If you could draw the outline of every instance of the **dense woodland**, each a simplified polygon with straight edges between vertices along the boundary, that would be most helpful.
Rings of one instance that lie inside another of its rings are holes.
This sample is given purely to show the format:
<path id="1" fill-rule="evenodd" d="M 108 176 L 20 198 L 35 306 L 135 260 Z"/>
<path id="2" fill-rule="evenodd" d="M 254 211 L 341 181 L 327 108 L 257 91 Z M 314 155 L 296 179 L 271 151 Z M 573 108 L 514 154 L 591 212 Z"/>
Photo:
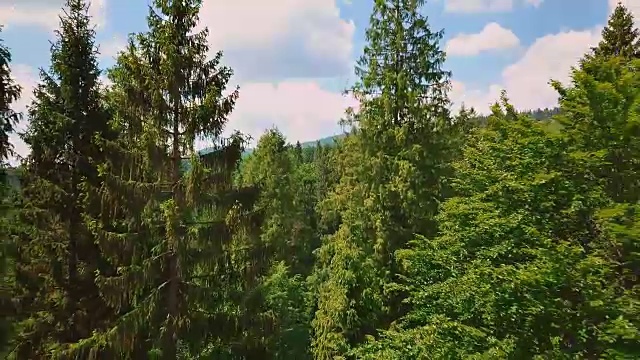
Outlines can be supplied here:
<path id="1" fill-rule="evenodd" d="M 526 112 L 516 111 L 504 92 L 486 117 L 465 108 L 454 113 L 448 95 L 450 77 L 440 45 L 443 32 L 430 26 L 418 0 L 376 0 L 366 34 L 367 43 L 355 69 L 358 80 L 350 90 L 362 105 L 347 111 L 342 123 L 351 130 L 332 144 L 291 145 L 278 129 L 268 129 L 248 156 L 242 156 L 249 138 L 239 133 L 223 136 L 227 120 L 242 89 L 227 88 L 233 71 L 225 66 L 221 52 L 209 59 L 205 32 L 195 33 L 200 0 L 155 0 L 148 16 L 148 31 L 131 35 L 115 66 L 106 70 L 111 86 L 101 84 L 93 26 L 84 0 L 67 0 L 47 69 L 42 70 L 33 101 L 24 115 L 12 110 L 22 91 L 12 79 L 10 50 L 0 44 L 0 157 L 3 161 L 0 230 L 0 356 L 10 359 L 389 359 L 640 359 L 640 34 L 629 11 L 620 5 L 611 16 L 600 41 L 571 71 L 570 84 L 551 83 L 558 93 L 559 108 Z M 9 138 L 19 120 L 29 123 L 21 137 L 31 149 L 17 171 L 6 163 L 14 154 Z M 206 152 L 193 148 L 196 139 L 206 139 L 211 145 Z"/>

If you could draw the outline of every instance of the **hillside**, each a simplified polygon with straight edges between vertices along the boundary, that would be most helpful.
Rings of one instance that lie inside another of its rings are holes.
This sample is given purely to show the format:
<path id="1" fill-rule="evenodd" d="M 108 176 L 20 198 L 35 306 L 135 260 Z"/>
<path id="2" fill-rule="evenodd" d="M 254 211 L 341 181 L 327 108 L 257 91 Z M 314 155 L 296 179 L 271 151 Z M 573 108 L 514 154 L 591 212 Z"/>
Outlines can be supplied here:
<path id="1" fill-rule="evenodd" d="M 336 135 L 330 136 L 311 141 L 301 143 L 301 148 L 315 147 L 318 143 L 322 146 L 329 146 L 334 145 L 335 141 L 345 136 L 345 134 L 338 134 Z M 243 157 L 250 155 L 254 150 L 253 148 L 248 148 L 243 153 Z M 211 152 L 214 148 L 205 148 L 199 151 L 202 154 L 206 154 Z"/>

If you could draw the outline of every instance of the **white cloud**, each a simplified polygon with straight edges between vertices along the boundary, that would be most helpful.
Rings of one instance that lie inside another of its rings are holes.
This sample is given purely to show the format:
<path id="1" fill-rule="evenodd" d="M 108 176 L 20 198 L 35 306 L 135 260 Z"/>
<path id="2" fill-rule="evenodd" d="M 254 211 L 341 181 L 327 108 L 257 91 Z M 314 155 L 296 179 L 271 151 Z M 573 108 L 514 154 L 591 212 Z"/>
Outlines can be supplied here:
<path id="1" fill-rule="evenodd" d="M 460 81 L 452 80 L 450 95 L 451 100 L 453 103 L 453 110 L 456 111 L 464 104 L 466 108 L 473 107 L 477 112 L 486 113 L 490 107 L 499 97 L 501 89 L 498 85 L 493 85 L 486 89 L 477 89 L 469 88 L 469 86 Z"/>
<path id="2" fill-rule="evenodd" d="M 555 34 L 550 34 L 537 39 L 526 51 L 519 61 L 505 68 L 502 73 L 500 82 L 491 86 L 487 89 L 468 90 L 463 84 L 458 84 L 457 92 L 453 89 L 452 94 L 453 101 L 459 103 L 464 100 L 467 106 L 475 106 L 477 111 L 486 113 L 488 109 L 487 105 L 498 100 L 499 89 L 505 89 L 513 105 L 520 109 L 530 109 L 557 106 L 557 93 L 548 85 L 551 79 L 566 83 L 570 80 L 570 70 L 589 49 L 597 44 L 601 37 L 601 26 L 591 29 L 580 31 L 568 31 Z"/>
<path id="3" fill-rule="evenodd" d="M 512 103 L 519 109 L 531 109 L 557 106 L 557 94 L 548 83 L 551 79 L 566 83 L 570 82 L 571 67 L 577 64 L 580 58 L 601 40 L 602 24 L 590 29 L 565 31 L 540 37 L 531 45 L 517 62 L 505 68 L 502 73 L 499 81 L 486 88 L 478 88 L 456 81 L 450 94 L 457 108 L 463 102 L 468 106 L 474 106 L 479 112 L 488 113 L 489 105 L 498 99 L 500 89 L 505 89 Z M 640 0 L 608 0 L 610 14 L 619 2 L 627 7 L 636 19 L 636 23 L 640 25 Z"/>
<path id="4" fill-rule="evenodd" d="M 513 6 L 513 0 L 445 0 L 445 11 L 455 13 L 469 13 L 492 12 L 503 12 L 512 10 Z"/>
<path id="5" fill-rule="evenodd" d="M 265 130 L 273 126 L 278 127 L 287 137 L 291 141 L 308 141 L 335 134 L 341 130 L 337 122 L 343 117 L 346 108 L 358 104 L 353 98 L 322 89 L 315 80 L 302 80 L 300 81 L 284 81 L 276 84 L 268 83 L 249 83 L 241 86 L 239 98 L 228 125 L 228 130 L 236 129 L 250 135 L 256 140 L 262 135 Z"/>
<path id="6" fill-rule="evenodd" d="M 336 0 L 278 0 L 266 1 L 244 0 L 204 0 L 200 16 L 202 25 L 207 26 L 210 32 L 209 40 L 213 51 L 224 50 L 226 60 L 243 80 L 258 81 L 297 77 L 301 78 L 341 76 L 350 70 L 353 47 L 354 22 L 341 19 Z"/>
<path id="7" fill-rule="evenodd" d="M 62 8 L 64 4 L 64 0 L 22 0 L 18 1 L 12 0 L 0 0 L 0 23 L 4 24 L 8 27 L 15 26 L 37 26 L 49 30 L 57 29 L 59 25 L 59 17 L 62 13 Z M 92 17 L 93 23 L 98 27 L 104 26 L 106 19 L 106 0 L 93 0 L 89 9 L 89 13 Z"/>
<path id="8" fill-rule="evenodd" d="M 570 70 L 591 47 L 596 45 L 601 37 L 601 27 L 583 31 L 570 31 L 547 35 L 538 39 L 529 48 L 524 55 L 518 62 L 507 67 L 502 74 L 503 84 L 515 106 L 521 108 L 551 107 L 557 104 L 557 94 L 547 83 L 552 79 L 567 83 L 570 79 Z"/>
<path id="9" fill-rule="evenodd" d="M 486 13 L 507 12 L 513 10 L 514 6 L 514 0 L 445 0 L 445 11 L 452 13 Z M 541 5 L 544 0 L 522 0 L 523 4 L 530 5 L 537 8 Z"/>
<path id="10" fill-rule="evenodd" d="M 543 0 L 525 0 L 527 4 L 532 5 L 532 6 L 537 8 L 538 7 L 542 4 Z"/>
<path id="11" fill-rule="evenodd" d="M 236 129 L 250 135 L 256 140 L 261 136 L 266 129 L 276 125 L 291 141 L 308 141 L 327 136 L 334 135 L 340 131 L 338 121 L 343 117 L 345 109 L 350 106 L 357 107 L 357 101 L 351 97 L 323 89 L 319 86 L 317 81 L 307 79 L 298 81 L 283 81 L 276 84 L 268 83 L 248 83 L 241 86 L 239 98 L 228 125 L 228 130 Z M 38 81 L 37 71 L 29 66 L 16 64 L 12 66 L 12 74 L 14 78 L 23 88 L 22 98 L 13 106 L 16 111 L 24 111 L 33 98 L 32 93 Z M 12 135 L 11 140 L 20 156 L 28 155 L 28 147 L 21 141 L 17 135 Z M 27 124 L 26 119 L 20 123 L 18 130 L 24 130 Z M 199 142 L 198 148 L 207 147 L 207 142 Z"/>
<path id="12" fill-rule="evenodd" d="M 119 52 L 125 50 L 127 46 L 127 40 L 122 37 L 118 36 L 114 36 L 104 41 L 99 44 L 100 59 L 113 59 L 117 56 Z"/>
<path id="13" fill-rule="evenodd" d="M 518 46 L 520 42 L 518 38 L 511 30 L 504 28 L 495 22 L 491 22 L 484 27 L 479 33 L 471 34 L 460 33 L 446 43 L 446 51 L 448 55 L 455 56 L 473 56 L 485 51 L 494 50 L 499 50 L 512 48 Z"/>

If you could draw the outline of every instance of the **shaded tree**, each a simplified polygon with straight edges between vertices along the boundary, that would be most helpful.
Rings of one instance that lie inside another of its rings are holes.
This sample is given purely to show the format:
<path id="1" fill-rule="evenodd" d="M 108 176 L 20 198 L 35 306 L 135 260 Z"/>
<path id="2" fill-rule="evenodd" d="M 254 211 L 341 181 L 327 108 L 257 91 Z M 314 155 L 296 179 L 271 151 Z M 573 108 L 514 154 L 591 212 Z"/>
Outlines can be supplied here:
<path id="1" fill-rule="evenodd" d="M 23 139 L 31 148 L 31 153 L 25 160 L 21 184 L 22 206 L 19 217 L 23 227 L 18 231 L 17 256 L 17 287 L 15 295 L 19 301 L 20 330 L 15 355 L 19 358 L 37 358 L 59 354 L 91 334 L 93 330 L 103 327 L 111 315 L 111 310 L 100 298 L 93 276 L 100 266 L 100 254 L 82 220 L 86 211 L 82 203 L 85 185 L 97 183 L 97 171 L 94 162 L 100 161 L 104 154 L 92 140 L 95 135 L 108 136 L 108 119 L 102 107 L 98 83 L 99 74 L 94 41 L 95 34 L 87 14 L 88 4 L 81 0 L 68 0 L 65 4 L 65 13 L 60 19 L 60 29 L 55 32 L 57 38 L 51 49 L 51 63 L 49 71 L 41 71 L 41 81 L 34 93 L 35 99 L 29 110 L 30 123 Z"/>
<path id="2" fill-rule="evenodd" d="M 0 348 L 0 355 L 4 355 L 4 351 L 12 331 L 13 304 L 11 300 L 11 289 L 14 284 L 13 259 L 12 254 L 14 250 L 13 241 L 10 236 L 10 228 L 14 223 L 13 217 L 15 208 L 13 196 L 14 192 L 9 182 L 8 165 L 7 161 L 10 157 L 15 155 L 9 136 L 14 132 L 14 128 L 21 115 L 11 108 L 21 95 L 21 87 L 16 83 L 11 74 L 10 64 L 12 59 L 10 50 L 3 43 L 0 38 L 0 310 Z M 3 29 L 0 25 L 0 34 Z"/>

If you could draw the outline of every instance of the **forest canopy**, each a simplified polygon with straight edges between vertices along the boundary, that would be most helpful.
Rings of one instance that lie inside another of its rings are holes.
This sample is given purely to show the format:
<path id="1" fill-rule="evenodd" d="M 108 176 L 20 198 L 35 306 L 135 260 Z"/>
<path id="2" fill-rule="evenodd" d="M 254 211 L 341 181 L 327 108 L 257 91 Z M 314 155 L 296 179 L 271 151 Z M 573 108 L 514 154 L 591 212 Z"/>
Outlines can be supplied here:
<path id="1" fill-rule="evenodd" d="M 278 128 L 267 129 L 252 150 L 245 134 L 224 132 L 241 90 L 229 87 L 234 70 L 224 65 L 221 49 L 209 49 L 206 30 L 197 28 L 201 0 L 153 0 L 144 31 L 132 35 L 111 69 L 99 69 L 94 27 L 86 0 L 66 0 L 47 68 L 42 70 L 27 113 L 16 112 L 16 101 L 26 96 L 11 74 L 11 49 L 0 43 L 0 356 L 9 359 L 230 359 L 343 359 L 639 359 L 640 351 L 640 33 L 628 8 L 618 5 L 602 32 L 602 41 L 584 55 L 565 84 L 549 79 L 559 98 L 554 109 L 515 109 L 504 91 L 486 115 L 467 107 L 455 112 L 449 95 L 451 77 L 441 45 L 444 30 L 433 28 L 424 12 L 424 0 L 375 0 L 369 21 L 364 49 L 354 68 L 358 79 L 349 90 L 361 105 L 344 113 L 345 134 L 313 143 L 290 143 Z M 15 153 L 10 138 L 20 120 L 28 125 L 19 136 L 31 148 L 17 169 L 8 165 Z M 198 139 L 208 140 L 207 149 L 196 149 Z M 111 85 L 100 82 L 105 74 Z"/>

